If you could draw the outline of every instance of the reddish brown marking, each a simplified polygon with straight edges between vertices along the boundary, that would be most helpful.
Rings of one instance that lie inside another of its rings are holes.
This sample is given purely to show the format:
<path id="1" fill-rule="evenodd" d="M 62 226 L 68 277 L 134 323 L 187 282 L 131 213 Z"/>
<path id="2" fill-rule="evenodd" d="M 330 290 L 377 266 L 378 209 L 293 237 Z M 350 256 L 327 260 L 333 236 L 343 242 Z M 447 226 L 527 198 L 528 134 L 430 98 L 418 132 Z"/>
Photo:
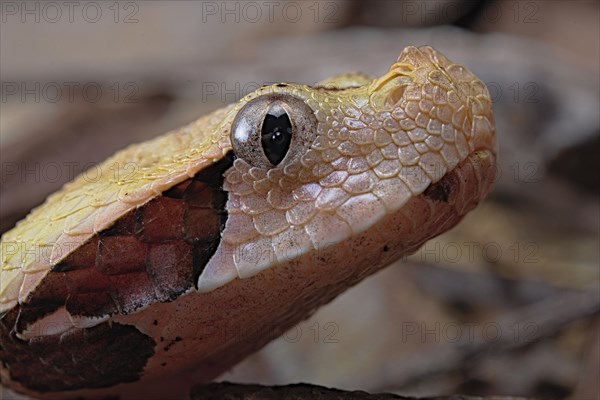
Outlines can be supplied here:
<path id="1" fill-rule="evenodd" d="M 183 218 L 188 206 L 185 202 L 179 199 L 174 199 L 164 196 L 154 201 L 152 201 L 145 206 L 137 210 L 136 217 L 138 229 L 140 232 L 138 239 L 148 243 L 153 243 L 181 239 L 184 233 L 184 229 Z"/>
<path id="2" fill-rule="evenodd" d="M 117 305 L 119 314 L 129 314 L 157 300 L 156 295 L 155 288 L 146 271 L 142 272 L 111 276 L 111 282 L 112 286 L 108 293 Z"/>
<path id="3" fill-rule="evenodd" d="M 95 267 L 103 274 L 111 275 L 126 274 L 132 272 L 137 272 L 145 270 L 145 256 L 148 251 L 148 244 L 139 241 L 135 236 L 109 236 L 100 238 L 97 249 Z"/>
<path id="4" fill-rule="evenodd" d="M 189 185 L 194 182 L 194 180 L 187 180 L 182 182 L 178 184 L 164 192 L 163 191 L 163 195 L 169 197 L 179 199 L 181 199 L 183 195 L 186 191 Z"/>
<path id="5" fill-rule="evenodd" d="M 78 268 L 82 268 L 94 266 L 96 262 L 96 256 L 99 238 L 96 236 L 89 240 L 83 245 L 74 252 L 69 255 L 66 260 L 61 263 L 61 270 L 64 271 L 70 270 Z"/>
<path id="6" fill-rule="evenodd" d="M 99 269 L 90 267 L 92 268 L 83 268 L 74 270 L 63 275 L 70 293 L 90 293 L 107 291 L 111 286 L 110 275 L 100 273 Z"/>
<path id="7" fill-rule="evenodd" d="M 446 174 L 441 180 L 436 183 L 431 185 L 425 190 L 424 195 L 429 198 L 435 201 L 448 203 L 454 192 L 459 188 L 460 184 L 457 177 L 453 174 Z"/>
<path id="8" fill-rule="evenodd" d="M 211 208 L 213 203 L 212 202 L 213 195 L 210 187 L 206 183 L 199 181 L 194 181 L 189 187 L 182 198 L 189 204 L 193 206 L 204 208 Z"/>
<path id="9" fill-rule="evenodd" d="M 76 329 L 59 335 L 45 336 L 28 341 L 24 341 L 16 337 L 10 325 L 11 318 L 3 318 L 0 322 L 0 358 L 5 366 L 9 369 L 12 379 L 35 391 L 52 391 L 107 387 L 122 382 L 129 382 L 137 380 L 147 361 L 154 353 L 155 341 L 132 326 L 106 322 L 87 329 Z M 13 310 L 9 314 L 17 311 Z"/>
<path id="10" fill-rule="evenodd" d="M 157 301 L 171 301 L 193 288 L 200 273 L 218 246 L 227 214 L 225 208 L 227 196 L 222 189 L 223 174 L 233 163 L 232 153 L 217 163 L 119 219 L 109 228 L 103 231 L 75 250 L 53 268 L 26 301 L 0 317 L 0 359 L 8 368 L 11 378 L 29 388 L 41 391 L 55 391 L 108 386 L 138 379 L 148 358 L 154 353 L 154 341 L 132 326 L 104 323 L 88 329 L 75 329 L 61 335 L 43 336 L 25 342 L 15 335 L 32 323 L 64 306 L 71 315 L 97 317 L 119 313 L 128 314 Z"/>
<path id="11" fill-rule="evenodd" d="M 148 273 L 161 301 L 173 300 L 180 295 L 181 288 L 188 287 L 190 282 L 194 279 L 193 268 L 189 267 L 193 265 L 193 247 L 189 244 L 183 241 L 173 241 L 173 242 L 156 245 L 151 248 L 148 258 Z"/>
<path id="12" fill-rule="evenodd" d="M 118 220 L 110 227 L 101 232 L 99 236 L 102 237 L 120 235 L 135 235 L 140 233 L 136 229 L 137 227 L 135 223 L 136 212 L 130 212 L 125 215 Z"/>
<path id="13" fill-rule="evenodd" d="M 61 300 L 67 297 L 70 291 L 66 278 L 64 274 L 48 274 L 45 279 L 45 285 L 41 285 L 33 292 L 28 296 L 27 304 L 32 306 L 39 305 L 45 305 L 54 304 L 59 306 L 64 304 Z"/>
<path id="14" fill-rule="evenodd" d="M 66 309 L 73 315 L 90 315 L 94 314 L 103 315 L 109 315 L 119 311 L 115 299 L 107 292 L 101 292 L 99 293 L 78 293 L 69 297 L 66 304 Z"/>
<path id="15" fill-rule="evenodd" d="M 184 224 L 185 234 L 185 239 L 190 242 L 202 241 L 207 242 L 211 241 L 213 233 L 220 230 L 220 214 L 215 210 L 211 208 L 198 207 L 194 206 L 189 206 L 185 214 Z"/>

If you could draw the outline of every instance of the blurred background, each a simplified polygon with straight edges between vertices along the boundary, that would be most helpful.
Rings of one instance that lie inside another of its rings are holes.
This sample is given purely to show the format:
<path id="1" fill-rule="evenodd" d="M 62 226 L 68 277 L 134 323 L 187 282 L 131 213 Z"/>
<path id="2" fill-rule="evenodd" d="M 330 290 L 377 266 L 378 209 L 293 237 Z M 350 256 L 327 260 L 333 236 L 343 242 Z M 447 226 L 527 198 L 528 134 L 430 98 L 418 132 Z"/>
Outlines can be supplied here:
<path id="1" fill-rule="evenodd" d="M 499 179 L 491 197 L 452 231 L 427 243 L 421 251 L 365 280 L 223 376 L 222 380 L 272 385 L 305 382 L 345 389 L 419 396 L 459 393 L 478 395 L 510 395 L 542 398 L 599 399 L 600 363 L 599 168 L 600 140 L 600 17 L 598 1 L 485 1 L 463 0 L 283 1 L 178 1 L 74 2 L 1 1 L 0 50 L 1 111 L 0 126 L 0 232 L 6 231 L 64 183 L 126 145 L 157 136 L 239 98 L 266 83 L 293 82 L 312 84 L 335 73 L 360 71 L 377 76 L 387 70 L 406 45 L 432 45 L 454 61 L 466 65 L 488 84 L 494 103 L 500 147 Z"/>

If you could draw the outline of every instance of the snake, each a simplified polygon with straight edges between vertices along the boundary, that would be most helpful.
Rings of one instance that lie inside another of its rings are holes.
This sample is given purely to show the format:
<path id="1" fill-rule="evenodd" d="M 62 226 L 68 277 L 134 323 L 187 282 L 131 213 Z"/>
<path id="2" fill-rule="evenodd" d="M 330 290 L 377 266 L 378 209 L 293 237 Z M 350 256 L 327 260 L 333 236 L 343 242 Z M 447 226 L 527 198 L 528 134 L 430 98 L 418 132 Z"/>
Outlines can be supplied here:
<path id="1" fill-rule="evenodd" d="M 191 384 L 208 383 L 372 273 L 418 250 L 426 241 L 452 228 L 490 193 L 495 181 L 497 146 L 491 97 L 484 83 L 465 67 L 453 62 L 433 48 L 407 46 L 383 76 L 373 77 L 360 73 L 340 74 L 312 85 L 281 83 L 262 87 L 235 102 L 154 139 L 125 148 L 54 193 L 0 238 L 0 375 L 2 386 L 34 398 L 186 398 Z"/>

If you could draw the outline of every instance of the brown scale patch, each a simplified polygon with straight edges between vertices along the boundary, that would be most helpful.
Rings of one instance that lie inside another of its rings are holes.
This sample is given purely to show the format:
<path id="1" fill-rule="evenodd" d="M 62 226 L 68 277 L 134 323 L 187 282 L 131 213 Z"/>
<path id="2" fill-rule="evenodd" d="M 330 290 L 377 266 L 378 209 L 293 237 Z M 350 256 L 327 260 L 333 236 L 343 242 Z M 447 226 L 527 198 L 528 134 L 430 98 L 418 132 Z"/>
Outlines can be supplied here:
<path id="1" fill-rule="evenodd" d="M 108 293 L 117 305 L 119 314 L 129 314 L 157 300 L 155 288 L 146 271 L 142 272 L 118 275 L 114 275 L 110 277 L 111 283 L 111 288 Z M 179 289 L 183 292 L 185 290 Z"/>
<path id="2" fill-rule="evenodd" d="M 67 257 L 67 259 L 60 264 L 60 269 L 62 273 L 74 269 L 95 266 L 98 243 L 101 237 L 97 236 L 92 238 Z"/>
<path id="3" fill-rule="evenodd" d="M 184 231 L 183 217 L 188 206 L 182 199 L 176 199 L 163 196 L 159 200 L 151 202 L 147 205 L 138 209 L 136 213 L 136 220 L 140 234 L 134 237 L 139 240 L 149 243 L 157 243 L 182 239 Z"/>
<path id="4" fill-rule="evenodd" d="M 95 266 L 101 274 L 112 275 L 118 275 L 136 272 L 144 271 L 146 262 L 145 257 L 149 249 L 148 245 L 135 236 L 130 236 L 120 235 L 105 237 L 100 239 L 97 249 Z"/>
<path id="5" fill-rule="evenodd" d="M 91 293 L 107 291 L 111 286 L 110 274 L 101 273 L 97 268 L 82 268 L 80 269 L 76 269 L 63 275 L 70 294 L 79 293 Z"/>
<path id="6" fill-rule="evenodd" d="M 88 315 L 95 314 L 108 315 L 115 312 L 118 308 L 115 299 L 107 292 L 100 292 L 98 293 L 78 293 L 69 297 L 66 304 L 66 309 L 73 315 Z"/>
<path id="7" fill-rule="evenodd" d="M 99 316 L 117 313 L 130 313 L 154 301 L 170 301 L 192 288 L 202 270 L 216 249 L 220 240 L 222 227 L 227 216 L 225 209 L 227 195 L 222 191 L 223 173 L 234 162 L 231 154 L 212 166 L 200 172 L 193 178 L 180 183 L 143 206 L 131 211 L 70 255 L 53 269 L 49 276 L 55 273 L 64 273 L 69 291 L 67 310 L 73 314 L 87 316 Z M 66 299 L 61 294 L 55 293 L 58 298 Z"/>
<path id="8" fill-rule="evenodd" d="M 150 251 L 148 258 L 148 274 L 154 286 L 161 301 L 173 300 L 179 296 L 182 287 L 190 287 L 189 284 L 194 278 L 193 267 L 193 246 L 183 241 L 177 241 L 153 246 Z"/>
<path id="9" fill-rule="evenodd" d="M 128 314 L 157 301 L 172 301 L 193 288 L 199 275 L 218 246 L 227 216 L 226 207 L 227 194 L 222 190 L 223 174 L 233 163 L 232 152 L 220 161 L 167 191 L 143 206 L 133 210 L 78 248 L 53 268 L 26 301 L 0 317 L 0 359 L 8 369 L 12 379 L 36 391 L 55 391 L 102 387 L 138 379 L 148 359 L 154 352 L 154 341 L 132 326 L 104 323 L 88 329 L 74 329 L 61 335 L 43 336 L 25 342 L 15 335 L 32 323 L 64 306 L 71 315 L 97 317 L 119 313 Z"/>
<path id="10" fill-rule="evenodd" d="M 215 231 L 219 231 L 220 227 L 220 216 L 218 212 L 212 208 L 189 206 L 186 211 L 184 220 L 185 236 L 185 240 L 192 242 L 207 242 L 211 241 L 212 235 Z"/>
<path id="11" fill-rule="evenodd" d="M 196 206 L 202 208 L 212 208 L 212 191 L 208 185 L 204 182 L 194 180 L 188 187 L 184 194 L 178 198 L 184 199 L 186 203 L 192 206 Z"/>
<path id="12" fill-rule="evenodd" d="M 3 318 L 0 324 L 0 357 L 5 367 L 9 369 L 12 379 L 33 390 L 43 392 L 105 387 L 124 382 L 129 382 L 137 380 L 148 360 L 154 353 L 155 341 L 132 326 L 106 322 L 88 329 L 75 329 L 59 335 L 44 336 L 28 341 L 24 341 L 16 337 L 10 323 L 10 318 Z"/>
<path id="13" fill-rule="evenodd" d="M 14 325 L 15 329 L 20 332 L 24 330 L 29 325 L 41 318 L 55 311 L 65 304 L 65 300 L 69 295 L 69 288 L 63 276 L 56 274 L 49 274 L 46 278 L 47 284 L 41 285 L 33 292 L 29 295 L 26 302 L 18 310 L 14 315 L 15 320 Z M 5 318 L 11 313 L 1 317 L 0 321 L 4 322 Z"/>
<path id="14" fill-rule="evenodd" d="M 424 191 L 424 195 L 434 201 L 448 203 L 451 198 L 452 194 L 459 188 L 460 184 L 458 177 L 455 176 L 455 174 L 446 174 L 441 180 L 436 183 L 431 185 Z"/>
<path id="15" fill-rule="evenodd" d="M 140 233 L 136 231 L 137 225 L 135 224 L 135 220 L 136 212 L 130 212 L 125 215 L 118 220 L 110 227 L 100 232 L 97 238 L 98 239 L 102 237 L 120 235 L 135 235 Z M 94 252 L 95 255 L 95 249 Z"/>

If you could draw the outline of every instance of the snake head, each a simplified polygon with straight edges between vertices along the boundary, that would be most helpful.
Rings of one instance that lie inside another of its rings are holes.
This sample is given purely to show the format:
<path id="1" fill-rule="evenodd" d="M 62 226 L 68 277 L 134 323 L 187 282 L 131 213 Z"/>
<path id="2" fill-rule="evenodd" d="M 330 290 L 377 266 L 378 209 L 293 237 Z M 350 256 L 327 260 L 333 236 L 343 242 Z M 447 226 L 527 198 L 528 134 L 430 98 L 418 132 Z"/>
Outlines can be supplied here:
<path id="1" fill-rule="evenodd" d="M 434 49 L 407 47 L 385 75 L 376 79 L 356 74 L 338 76 L 314 86 L 287 84 L 268 85 L 240 100 L 161 137 L 124 149 L 97 167 L 102 174 L 91 183 L 84 174 L 60 190 L 0 239 L 0 381 L 22 392 L 51 398 L 96 397 L 173 397 L 172 390 L 186 391 L 183 382 L 208 382 L 371 273 L 417 250 L 424 242 L 453 227 L 490 192 L 494 181 L 496 146 L 491 100 L 484 84 L 467 69 L 451 62 Z M 137 167 L 133 173 L 125 168 L 133 163 Z"/>
<path id="2" fill-rule="evenodd" d="M 235 110 L 231 131 L 232 146 L 238 158 L 225 178 L 224 188 L 229 192 L 229 217 L 217 255 L 206 267 L 198 283 L 200 290 L 210 291 L 236 278 L 249 278 L 271 267 L 289 264 L 344 269 L 339 258 L 363 260 L 371 247 L 392 248 L 397 256 L 413 250 L 429 236 L 421 227 L 430 225 L 438 216 L 435 204 L 430 211 L 414 211 L 415 215 L 406 216 L 408 204 L 423 196 L 424 192 L 439 193 L 435 185 L 445 179 L 442 198 L 455 203 L 452 220 L 484 197 L 492 188 L 496 149 L 491 99 L 485 85 L 465 67 L 453 63 L 431 47 L 407 47 L 385 75 L 372 80 L 362 75 L 343 75 L 314 86 L 281 84 L 265 87 L 243 99 Z M 395 238 L 375 238 L 375 232 L 387 236 L 398 229 L 399 218 L 407 219 Z M 337 248 L 327 257 L 323 257 L 323 248 Z M 420 240 L 406 240 L 409 235 L 416 235 Z"/>

